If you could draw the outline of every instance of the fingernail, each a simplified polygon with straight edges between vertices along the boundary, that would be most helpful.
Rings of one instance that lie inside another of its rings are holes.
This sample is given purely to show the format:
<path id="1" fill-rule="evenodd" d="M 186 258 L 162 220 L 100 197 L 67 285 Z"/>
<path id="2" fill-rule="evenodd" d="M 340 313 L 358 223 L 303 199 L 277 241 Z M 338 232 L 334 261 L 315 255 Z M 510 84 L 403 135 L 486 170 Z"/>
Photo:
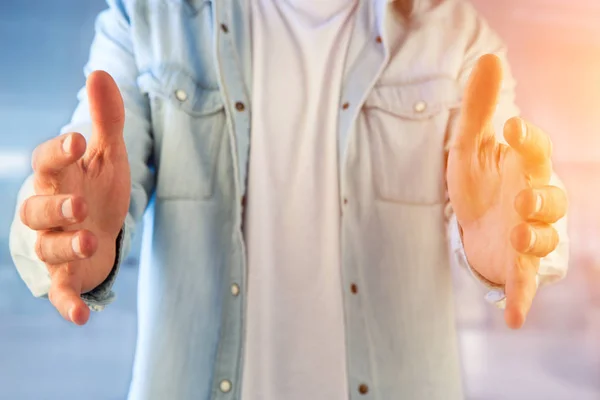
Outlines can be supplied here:
<path id="1" fill-rule="evenodd" d="M 529 245 L 527 249 L 527 251 L 531 251 L 534 247 L 536 243 L 537 239 L 537 235 L 534 229 L 530 229 L 530 240 Z"/>
<path id="2" fill-rule="evenodd" d="M 63 217 L 70 220 L 75 218 L 74 217 L 73 208 L 73 203 L 71 198 L 67 199 L 62 203 L 61 210 Z"/>
<path id="3" fill-rule="evenodd" d="M 522 143 L 525 141 L 527 134 L 527 126 L 525 122 L 521 117 L 520 120 L 520 128 L 519 142 Z"/>
<path id="4" fill-rule="evenodd" d="M 79 235 L 75 235 L 72 240 L 72 248 L 74 252 L 78 257 L 83 258 L 84 258 L 84 256 L 81 250 L 81 241 Z"/>
<path id="5" fill-rule="evenodd" d="M 68 312 L 69 318 L 71 322 L 75 323 L 75 321 L 74 319 L 76 306 L 74 305 L 72 305 L 69 310 Z"/>
<path id="6" fill-rule="evenodd" d="M 70 154 L 72 138 L 72 135 L 68 135 L 65 139 L 62 144 L 62 148 L 65 154 Z"/>
<path id="7" fill-rule="evenodd" d="M 537 213 L 541 211 L 543 204 L 543 198 L 541 194 L 537 192 L 536 196 L 535 213 Z"/>

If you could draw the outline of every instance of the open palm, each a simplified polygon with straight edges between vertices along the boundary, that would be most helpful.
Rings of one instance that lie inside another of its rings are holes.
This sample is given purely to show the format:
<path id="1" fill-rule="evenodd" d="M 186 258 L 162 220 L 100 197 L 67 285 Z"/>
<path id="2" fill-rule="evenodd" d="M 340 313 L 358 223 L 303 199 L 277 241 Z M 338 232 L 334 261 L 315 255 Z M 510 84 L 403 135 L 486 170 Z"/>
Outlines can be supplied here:
<path id="1" fill-rule="evenodd" d="M 122 98 L 114 80 L 106 72 L 96 71 L 89 75 L 87 86 L 92 126 L 92 134 L 88 142 L 80 133 L 69 133 L 50 139 L 36 148 L 33 157 L 35 195 L 25 200 L 21 207 L 21 219 L 24 224 L 37 232 L 36 252 L 39 259 L 45 263 L 52 282 L 48 295 L 52 303 L 66 319 L 77 324 L 84 324 L 89 319 L 89 309 L 80 296 L 100 285 L 110 273 L 115 263 L 116 241 L 128 211 L 131 186 L 130 171 L 123 134 L 125 112 Z"/>
<path id="2" fill-rule="evenodd" d="M 472 73 L 465 95 L 459 133 L 449 152 L 447 179 L 450 200 L 463 234 L 463 241 L 468 260 L 474 269 L 485 278 L 494 283 L 504 285 L 507 298 L 506 323 L 515 329 L 522 325 L 535 295 L 537 288 L 536 277 L 540 259 L 555 249 L 558 243 L 558 234 L 551 224 L 563 217 L 566 211 L 566 195 L 560 188 L 548 185 L 552 172 L 550 140 L 541 130 L 517 117 L 510 119 L 504 129 L 505 144 L 497 140 L 492 124 L 502 82 L 502 71 L 501 62 L 496 56 L 486 55 L 481 58 Z"/>

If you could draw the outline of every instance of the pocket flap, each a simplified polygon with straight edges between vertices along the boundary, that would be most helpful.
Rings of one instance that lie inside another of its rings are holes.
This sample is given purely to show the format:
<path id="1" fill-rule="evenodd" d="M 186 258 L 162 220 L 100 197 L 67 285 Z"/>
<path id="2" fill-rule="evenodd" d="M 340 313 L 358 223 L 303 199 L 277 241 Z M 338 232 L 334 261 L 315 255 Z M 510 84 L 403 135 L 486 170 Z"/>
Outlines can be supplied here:
<path id="1" fill-rule="evenodd" d="M 445 109 L 456 108 L 460 107 L 460 91 L 457 83 L 451 79 L 447 78 L 437 78 L 424 81 L 402 85 L 386 86 L 381 86 L 375 87 L 367 100 L 365 104 L 365 108 L 377 108 L 402 118 L 417 120 L 430 118 Z"/>
<path id="2" fill-rule="evenodd" d="M 207 115 L 215 113 L 223 109 L 224 105 L 219 90 L 204 88 L 199 85 L 190 75 L 178 69 L 164 67 L 142 73 L 137 80 L 138 86 L 143 93 L 157 96 L 169 101 L 177 107 L 192 115 L 199 116 Z"/>

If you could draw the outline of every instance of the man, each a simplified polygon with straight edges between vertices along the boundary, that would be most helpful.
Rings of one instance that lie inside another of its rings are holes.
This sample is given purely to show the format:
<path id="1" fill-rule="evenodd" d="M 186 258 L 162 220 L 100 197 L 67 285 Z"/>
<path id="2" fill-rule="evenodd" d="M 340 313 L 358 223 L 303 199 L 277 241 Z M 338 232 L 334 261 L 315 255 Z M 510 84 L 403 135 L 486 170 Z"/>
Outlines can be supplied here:
<path id="1" fill-rule="evenodd" d="M 319 2 L 288 0 L 112 0 L 100 18 L 86 71 L 88 81 L 72 121 L 63 134 L 40 145 L 33 155 L 34 174 L 23 187 L 11 237 L 11 248 L 17 269 L 35 296 L 47 296 L 66 320 L 82 325 L 89 319 L 89 308 L 99 310 L 112 301 L 111 285 L 126 254 L 131 236 L 152 195 L 156 197 L 151 256 L 140 268 L 139 334 L 130 399 L 340 400 L 345 399 L 462 399 L 446 226 L 454 239 L 451 253 L 491 289 L 489 298 L 505 308 L 506 323 L 514 329 L 522 325 L 539 284 L 562 278 L 567 268 L 564 227 L 560 227 L 561 245 L 554 224 L 566 213 L 566 193 L 551 184 L 550 140 L 537 128 L 519 118 L 503 46 L 476 12 L 464 2 L 423 0 L 393 2 L 358 0 Z"/>

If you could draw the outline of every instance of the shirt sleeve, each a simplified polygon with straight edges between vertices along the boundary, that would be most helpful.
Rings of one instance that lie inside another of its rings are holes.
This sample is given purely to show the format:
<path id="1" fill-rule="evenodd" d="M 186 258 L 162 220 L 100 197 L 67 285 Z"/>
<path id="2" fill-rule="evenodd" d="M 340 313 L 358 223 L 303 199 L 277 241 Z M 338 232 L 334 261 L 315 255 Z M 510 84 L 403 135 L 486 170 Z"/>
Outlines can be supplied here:
<path id="1" fill-rule="evenodd" d="M 96 33 L 91 47 L 89 60 L 84 70 L 86 76 L 96 70 L 103 70 L 109 73 L 117 83 L 124 101 L 126 119 L 125 117 L 124 135 L 130 166 L 132 186 L 129 212 L 117 241 L 117 256 L 111 273 L 102 284 L 90 292 L 82 294 L 82 298 L 93 311 L 101 310 L 115 299 L 112 287 L 119 270 L 119 266 L 128 254 L 135 226 L 141 219 L 155 185 L 155 178 L 151 165 L 153 142 L 150 132 L 150 114 L 148 100 L 140 91 L 137 85 L 137 79 L 139 74 L 134 56 L 127 6 L 122 0 L 108 0 L 109 8 L 98 16 L 95 27 Z M 17 207 L 10 231 L 10 252 L 18 272 L 34 296 L 39 297 L 47 297 L 51 282 L 46 266 L 37 256 L 35 252 L 36 232 L 21 223 L 18 210 L 25 199 L 35 194 L 31 175 L 23 184 L 18 196 Z M 78 95 L 79 103 L 69 124 L 62 129 L 60 133 L 79 132 L 89 140 L 92 127 L 86 90 L 83 88 Z"/>

